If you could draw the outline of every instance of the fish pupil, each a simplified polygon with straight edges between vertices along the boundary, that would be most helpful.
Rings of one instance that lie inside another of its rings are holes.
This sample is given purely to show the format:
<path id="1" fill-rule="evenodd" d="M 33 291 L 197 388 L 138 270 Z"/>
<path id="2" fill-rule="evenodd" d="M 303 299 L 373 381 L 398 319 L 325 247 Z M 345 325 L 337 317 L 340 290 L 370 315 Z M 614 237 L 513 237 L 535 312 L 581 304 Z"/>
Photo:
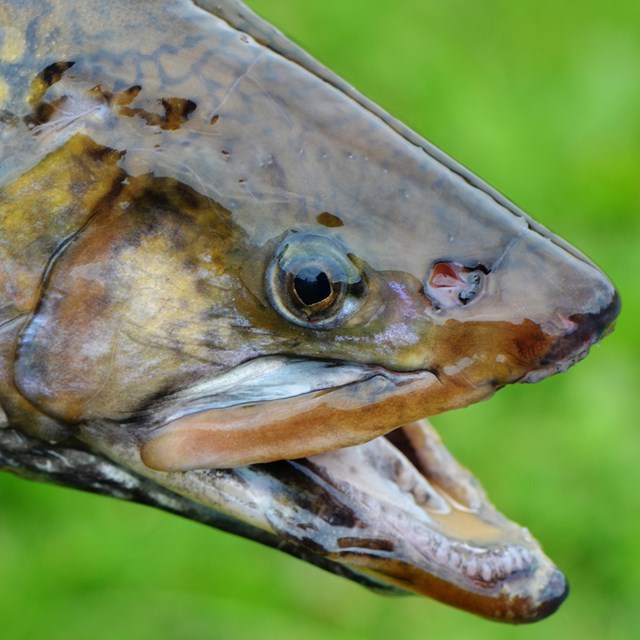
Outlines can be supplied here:
<path id="1" fill-rule="evenodd" d="M 326 300 L 332 296 L 332 285 L 326 273 L 317 267 L 309 266 L 301 269 L 294 279 L 294 290 L 297 297 L 303 304 L 310 307 Z"/>

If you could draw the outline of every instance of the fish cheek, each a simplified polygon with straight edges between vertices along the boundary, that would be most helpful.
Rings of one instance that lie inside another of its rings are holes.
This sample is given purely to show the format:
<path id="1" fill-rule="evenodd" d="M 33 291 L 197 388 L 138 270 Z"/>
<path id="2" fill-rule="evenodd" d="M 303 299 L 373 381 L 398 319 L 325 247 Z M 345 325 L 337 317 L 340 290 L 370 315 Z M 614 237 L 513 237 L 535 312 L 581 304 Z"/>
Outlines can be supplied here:
<path id="1" fill-rule="evenodd" d="M 106 387 L 117 357 L 121 355 L 121 347 L 118 343 L 118 333 L 123 313 L 122 302 L 115 293 L 113 285 L 117 278 L 112 259 L 112 245 L 119 230 L 98 223 L 97 228 L 106 233 L 100 239 L 93 228 L 84 233 L 56 262 L 49 276 L 38 307 L 30 322 L 22 332 L 15 365 L 15 378 L 17 386 L 26 397 L 45 412 L 67 423 L 75 423 L 91 414 L 92 400 Z"/>
<path id="2" fill-rule="evenodd" d="M 217 362 L 207 360 L 209 353 L 205 344 L 213 292 L 223 298 L 227 295 L 224 287 L 214 287 L 212 282 L 220 279 L 218 257 L 210 250 L 206 261 L 194 265 L 194 248 L 208 247 L 209 241 L 223 243 L 214 212 L 207 211 L 208 226 L 196 216 L 200 208 L 179 210 L 168 200 L 160 207 L 157 191 L 165 187 L 174 195 L 173 186 L 156 184 L 138 185 L 143 191 L 152 188 L 156 191 L 151 203 L 146 195 L 128 200 L 130 206 L 122 208 L 118 202 L 95 218 L 58 257 L 49 272 L 37 310 L 22 334 L 14 371 L 16 383 L 23 395 L 46 413 L 71 424 L 84 420 L 102 418 L 125 420 L 163 390 L 216 371 Z M 202 281 L 208 279 L 207 295 L 202 292 Z"/>

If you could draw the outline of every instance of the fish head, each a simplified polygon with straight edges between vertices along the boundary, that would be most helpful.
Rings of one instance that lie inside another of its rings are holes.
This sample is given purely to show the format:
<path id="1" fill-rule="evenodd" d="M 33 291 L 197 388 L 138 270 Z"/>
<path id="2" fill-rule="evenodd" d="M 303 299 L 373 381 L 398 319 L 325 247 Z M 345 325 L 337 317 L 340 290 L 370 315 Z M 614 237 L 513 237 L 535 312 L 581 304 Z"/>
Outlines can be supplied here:
<path id="1" fill-rule="evenodd" d="M 24 69 L 17 73 L 6 106 L 17 111 L 30 104 L 32 113 L 13 115 L 15 144 L 24 148 L 9 167 L 20 183 L 39 183 L 42 194 L 59 183 L 74 224 L 47 267 L 43 295 L 20 339 L 15 378 L 30 402 L 67 424 L 99 419 L 133 420 L 138 414 L 149 431 L 142 457 L 154 469 L 177 470 L 206 466 L 220 468 L 310 455 L 370 440 L 402 424 L 484 399 L 509 382 L 539 380 L 578 361 L 612 324 L 620 306 L 614 287 L 593 263 L 531 219 L 492 188 L 357 93 L 259 21 L 236 12 L 236 3 L 199 7 L 185 2 L 173 12 L 159 5 L 143 39 L 132 49 L 133 20 L 125 24 L 109 13 L 113 28 L 87 34 L 69 32 L 63 43 L 38 42 L 30 89 Z M 193 49 L 176 43 L 197 42 L 200 59 L 210 61 L 193 69 Z M 66 7 L 59 5 L 50 19 L 66 25 Z M 36 212 L 47 208 L 34 193 L 31 205 Z"/>
<path id="2" fill-rule="evenodd" d="M 256 210 L 236 216 L 245 242 L 234 250 L 236 284 L 232 303 L 225 309 L 243 331 L 235 344 L 246 359 L 229 367 L 238 390 L 249 380 L 254 392 L 227 405 L 194 407 L 158 430 L 143 451 L 145 461 L 156 468 L 183 469 L 192 452 L 196 455 L 189 465 L 220 467 L 306 456 L 360 443 L 388 432 L 399 425 L 485 399 L 509 383 L 539 381 L 580 361 L 611 326 L 619 310 L 619 298 L 611 282 L 593 263 L 459 168 L 399 145 L 391 161 L 387 156 L 375 160 L 376 147 L 385 149 L 395 141 L 389 129 L 359 159 L 349 158 L 342 179 L 361 186 L 349 199 L 335 192 L 336 175 L 330 179 L 321 171 L 329 152 L 322 145 L 312 155 L 324 161 L 308 163 L 308 194 L 294 198 L 288 212 L 274 212 L 266 224 Z M 214 397 L 219 384 L 229 385 L 231 378 L 217 375 L 209 387 L 205 380 L 195 395 Z M 349 154 L 348 147 L 334 151 L 336 165 Z M 331 189 L 313 186 L 313 175 L 323 186 L 331 182 Z"/>
<path id="3" fill-rule="evenodd" d="M 70 9 L 60 2 L 51 6 L 61 36 L 45 40 L 10 85 L 15 92 L 32 76 L 37 92 L 28 100 L 8 99 L 5 108 L 7 149 L 18 150 L 3 166 L 3 231 L 16 239 L 1 246 L 15 267 L 16 310 L 2 327 L 16 329 L 5 408 L 9 423 L 49 440 L 32 426 L 54 420 L 71 440 L 118 466 L 109 479 L 145 478 L 189 502 L 189 515 L 236 529 L 374 587 L 423 593 L 497 620 L 532 621 L 551 613 L 566 595 L 566 582 L 528 533 L 495 511 L 473 477 L 454 461 L 422 418 L 482 400 L 509 383 L 537 381 L 570 366 L 610 329 L 620 307 L 614 286 L 591 261 L 535 222 L 482 181 L 349 88 L 232 0 L 196 3 L 126 3 L 126 21 L 113 8 L 100 14 L 100 30 L 67 32 Z"/>

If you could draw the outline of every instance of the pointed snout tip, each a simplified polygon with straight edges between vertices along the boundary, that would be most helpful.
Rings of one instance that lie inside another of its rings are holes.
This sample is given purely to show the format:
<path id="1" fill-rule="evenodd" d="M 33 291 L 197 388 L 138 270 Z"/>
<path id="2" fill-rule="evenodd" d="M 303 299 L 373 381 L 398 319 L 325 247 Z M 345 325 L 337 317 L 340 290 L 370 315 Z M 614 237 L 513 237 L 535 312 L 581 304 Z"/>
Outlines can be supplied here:
<path id="1" fill-rule="evenodd" d="M 587 356 L 592 346 L 596 344 L 612 332 L 621 308 L 620 295 L 611 283 L 607 281 L 607 292 L 595 289 L 587 307 L 588 311 L 582 310 L 561 316 L 565 331 L 562 335 L 554 337 L 551 346 L 533 369 L 520 379 L 519 382 L 530 383 L 538 382 L 558 373 L 562 373 Z"/>
<path id="2" fill-rule="evenodd" d="M 572 315 L 569 319 L 576 324 L 578 328 L 571 338 L 573 343 L 585 342 L 591 344 L 595 344 L 612 332 L 621 309 L 621 299 L 617 290 L 611 284 L 611 293 L 603 302 L 597 311 L 586 313 L 579 313 Z"/>
<path id="3" fill-rule="evenodd" d="M 550 578 L 540 597 L 541 602 L 536 609 L 535 615 L 530 621 L 532 622 L 544 619 L 557 611 L 569 595 L 569 584 L 561 570 L 555 569 Z"/>
<path id="4" fill-rule="evenodd" d="M 622 305 L 620 296 L 618 291 L 614 287 L 611 302 L 598 315 L 598 324 L 601 328 L 600 337 L 605 337 L 613 331 L 617 319 L 620 313 Z"/>

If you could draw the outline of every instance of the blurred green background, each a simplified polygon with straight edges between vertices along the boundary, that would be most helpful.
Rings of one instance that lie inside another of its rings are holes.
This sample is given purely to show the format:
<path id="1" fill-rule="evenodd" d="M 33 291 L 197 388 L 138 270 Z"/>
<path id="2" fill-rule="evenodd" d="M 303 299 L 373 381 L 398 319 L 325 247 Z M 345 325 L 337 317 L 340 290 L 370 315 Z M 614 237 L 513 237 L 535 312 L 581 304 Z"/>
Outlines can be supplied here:
<path id="1" fill-rule="evenodd" d="M 529 627 L 502 627 L 422 598 L 385 598 L 259 545 L 142 507 L 25 482 L 6 475 L 0 477 L 0 637 L 63 639 L 280 639 L 299 635 L 309 640 L 443 638 L 544 638 L 623 639 L 635 637 L 640 627 L 640 411 L 640 292 L 640 3 L 636 0 L 560 2 L 553 0 L 397 0 L 388 3 L 369 0 L 252 0 L 251 6 L 351 83 L 507 194 L 532 215 L 593 257 L 615 281 L 622 293 L 624 311 L 615 333 L 571 372 L 536 385 L 507 388 L 489 402 L 433 420 L 455 455 L 476 473 L 501 511 L 530 528 L 573 585 L 570 598 L 552 618 Z"/>

